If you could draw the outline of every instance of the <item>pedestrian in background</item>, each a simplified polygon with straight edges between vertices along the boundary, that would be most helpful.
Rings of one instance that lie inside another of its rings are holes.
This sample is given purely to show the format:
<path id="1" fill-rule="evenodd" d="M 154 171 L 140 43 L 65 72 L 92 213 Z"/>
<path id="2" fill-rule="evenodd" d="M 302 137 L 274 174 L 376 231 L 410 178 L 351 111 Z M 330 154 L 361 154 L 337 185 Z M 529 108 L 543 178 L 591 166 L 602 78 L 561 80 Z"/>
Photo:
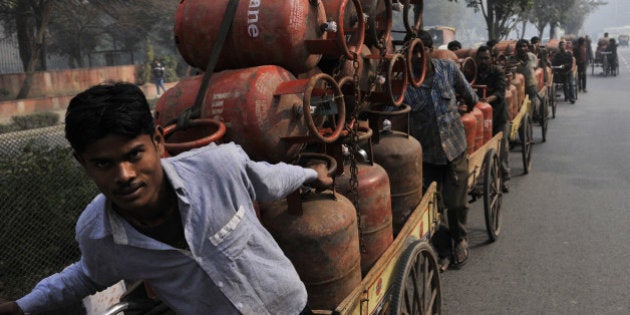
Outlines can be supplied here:
<path id="1" fill-rule="evenodd" d="M 153 61 L 152 68 L 152 72 L 158 98 L 161 95 L 160 91 L 161 89 L 162 93 L 166 92 L 165 86 L 164 83 L 165 67 L 162 65 L 160 61 L 156 59 L 156 60 Z"/>

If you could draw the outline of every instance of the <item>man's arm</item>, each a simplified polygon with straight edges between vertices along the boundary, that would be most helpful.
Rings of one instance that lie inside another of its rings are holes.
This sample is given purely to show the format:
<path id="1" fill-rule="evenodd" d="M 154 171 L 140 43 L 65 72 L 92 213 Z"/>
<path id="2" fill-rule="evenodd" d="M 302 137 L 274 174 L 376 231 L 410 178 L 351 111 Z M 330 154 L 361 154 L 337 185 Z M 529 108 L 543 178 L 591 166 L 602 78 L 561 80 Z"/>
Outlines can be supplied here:
<path id="1" fill-rule="evenodd" d="M 494 92 L 488 96 L 485 101 L 489 103 L 495 102 L 497 100 L 502 102 L 505 98 L 505 92 L 507 88 L 507 81 L 503 70 L 497 67 L 493 67 L 493 74 L 491 82 L 491 86 Z"/>
<path id="2" fill-rule="evenodd" d="M 282 198 L 295 191 L 304 184 L 308 183 L 317 189 L 322 189 L 332 185 L 332 179 L 328 174 L 326 165 L 323 163 L 310 163 L 308 168 L 284 163 L 272 164 L 265 162 L 256 162 L 248 159 L 246 167 L 247 174 L 251 182 L 256 193 L 256 199 L 259 201 L 272 201 Z"/>
<path id="3" fill-rule="evenodd" d="M 461 71 L 456 67 L 454 63 L 451 70 L 453 75 L 455 89 L 457 94 L 461 95 L 468 108 L 468 111 L 471 111 L 479 100 L 479 98 L 475 91 L 465 77 Z"/>
<path id="4" fill-rule="evenodd" d="M 99 285 L 90 279 L 84 269 L 82 260 L 67 267 L 62 271 L 47 278 L 38 283 L 31 293 L 28 294 L 16 301 L 20 309 L 27 313 L 32 313 L 55 309 L 81 300 L 81 299 L 107 287 Z M 10 315 L 16 313 L 6 313 Z"/>

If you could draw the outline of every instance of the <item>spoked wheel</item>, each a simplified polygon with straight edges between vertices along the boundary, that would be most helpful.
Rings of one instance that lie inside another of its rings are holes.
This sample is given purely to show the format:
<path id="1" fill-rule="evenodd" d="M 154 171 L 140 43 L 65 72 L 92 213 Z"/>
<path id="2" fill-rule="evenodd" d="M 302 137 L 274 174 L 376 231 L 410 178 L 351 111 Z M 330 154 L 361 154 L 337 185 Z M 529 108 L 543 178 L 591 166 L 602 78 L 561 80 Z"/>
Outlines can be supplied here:
<path id="1" fill-rule="evenodd" d="M 484 210 L 486 227 L 490 241 L 494 241 L 499 237 L 501 226 L 501 216 L 502 194 L 501 185 L 502 177 L 500 173 L 500 164 L 498 155 L 495 149 L 491 148 L 485 155 L 483 164 L 484 170 L 483 178 L 484 180 L 483 190 Z"/>
<path id="2" fill-rule="evenodd" d="M 522 145 L 523 171 L 524 174 L 528 174 L 531 168 L 532 140 L 533 136 L 532 127 L 532 122 L 529 114 L 525 114 L 522 121 L 519 127 L 519 137 Z"/>
<path id="3" fill-rule="evenodd" d="M 542 102 L 539 115 L 540 118 L 539 123 L 541 127 L 542 135 L 542 142 L 546 142 L 548 126 L 549 116 L 549 104 L 548 97 L 545 97 L 542 101 Z"/>
<path id="4" fill-rule="evenodd" d="M 409 245 L 401 256 L 398 265 L 398 269 L 393 289 L 390 314 L 395 315 L 403 314 L 407 315 L 432 314 L 441 314 L 441 289 L 437 261 L 433 250 L 427 242 L 416 241 Z"/>
<path id="5" fill-rule="evenodd" d="M 549 88 L 550 97 L 549 98 L 549 102 L 552 112 L 552 118 L 555 119 L 556 115 L 557 100 L 556 89 L 555 84 L 552 84 Z"/>

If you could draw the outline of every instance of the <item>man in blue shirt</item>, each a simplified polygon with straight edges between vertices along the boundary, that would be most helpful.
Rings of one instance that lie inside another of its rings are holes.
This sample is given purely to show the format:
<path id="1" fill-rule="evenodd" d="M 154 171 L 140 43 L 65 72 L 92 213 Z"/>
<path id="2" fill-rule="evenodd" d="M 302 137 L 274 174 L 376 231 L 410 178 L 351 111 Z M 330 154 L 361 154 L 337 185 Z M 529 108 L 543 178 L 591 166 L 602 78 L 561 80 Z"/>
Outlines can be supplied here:
<path id="1" fill-rule="evenodd" d="M 284 197 L 306 182 L 313 182 L 313 187 L 320 188 L 333 184 L 323 164 L 307 168 L 282 163 L 273 165 L 250 160 L 243 150 L 236 144 L 211 145 L 164 159 L 164 140 L 162 128 L 155 126 L 145 96 L 139 88 L 132 84 L 116 83 L 92 87 L 70 101 L 66 116 L 66 136 L 74 151 L 74 155 L 101 192 L 85 209 L 77 223 L 76 236 L 82 254 L 80 260 L 62 271 L 43 280 L 28 294 L 15 302 L 0 304 L 0 315 L 31 313 L 54 309 L 78 300 L 114 284 L 122 279 L 145 280 L 163 302 L 178 314 L 298 314 L 306 312 L 307 292 L 292 264 L 256 217 L 253 205 L 254 200 L 269 201 Z"/>
<path id="2" fill-rule="evenodd" d="M 468 257 L 468 250 L 466 225 L 468 205 L 466 200 L 468 176 L 468 162 L 466 154 L 467 146 L 465 132 L 459 111 L 457 100 L 459 96 L 466 104 L 466 111 L 471 111 L 478 100 L 476 93 L 453 61 L 430 58 L 433 43 L 430 34 L 421 30 L 418 35 L 424 44 L 427 63 L 426 75 L 423 84 L 417 88 L 410 86 L 406 89 L 405 102 L 411 106 L 411 134 L 422 143 L 423 153 L 423 179 L 426 187 L 434 180 L 438 185 L 441 214 L 446 211 L 448 223 L 448 240 L 444 242 L 434 242 L 444 271 L 452 259 L 452 264 L 458 266 L 464 264 Z M 416 64 L 416 71 L 421 71 L 420 67 Z M 451 241 L 454 245 L 451 257 Z"/>

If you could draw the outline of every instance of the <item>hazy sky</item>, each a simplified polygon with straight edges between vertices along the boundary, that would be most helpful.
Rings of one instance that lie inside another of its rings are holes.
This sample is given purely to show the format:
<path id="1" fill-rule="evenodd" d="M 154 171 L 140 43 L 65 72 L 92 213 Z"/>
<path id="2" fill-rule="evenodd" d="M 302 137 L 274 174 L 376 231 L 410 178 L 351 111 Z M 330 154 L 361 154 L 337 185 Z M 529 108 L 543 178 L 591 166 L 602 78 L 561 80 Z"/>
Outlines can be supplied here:
<path id="1" fill-rule="evenodd" d="M 630 25 L 630 0 L 606 0 L 608 4 L 600 6 L 597 10 L 588 16 L 584 26 L 584 31 L 590 35 L 599 35 L 603 33 L 603 29 L 607 27 L 612 27 Z"/>

